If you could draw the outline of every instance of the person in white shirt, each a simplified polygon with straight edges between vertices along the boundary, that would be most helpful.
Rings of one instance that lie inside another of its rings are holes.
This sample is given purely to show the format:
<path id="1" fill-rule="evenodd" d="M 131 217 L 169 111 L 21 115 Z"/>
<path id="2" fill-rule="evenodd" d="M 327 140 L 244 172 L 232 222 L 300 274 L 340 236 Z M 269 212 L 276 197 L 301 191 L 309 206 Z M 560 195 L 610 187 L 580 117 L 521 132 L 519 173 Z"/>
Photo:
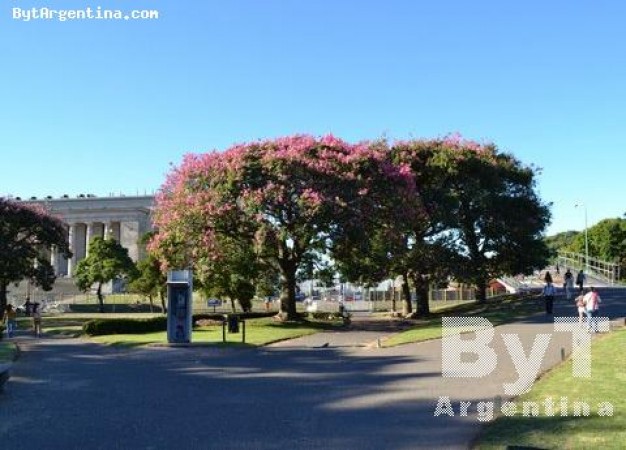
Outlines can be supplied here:
<path id="1" fill-rule="evenodd" d="M 593 286 L 589 290 L 582 299 L 585 305 L 585 312 L 587 316 L 587 327 L 590 332 L 595 333 L 599 333 L 598 327 L 598 323 L 597 319 L 599 308 L 599 304 L 601 303 L 601 299 Z"/>
<path id="2" fill-rule="evenodd" d="M 543 289 L 543 294 L 545 302 L 546 314 L 553 314 L 553 308 L 554 296 L 556 292 L 555 288 L 551 281 L 548 281 Z"/>

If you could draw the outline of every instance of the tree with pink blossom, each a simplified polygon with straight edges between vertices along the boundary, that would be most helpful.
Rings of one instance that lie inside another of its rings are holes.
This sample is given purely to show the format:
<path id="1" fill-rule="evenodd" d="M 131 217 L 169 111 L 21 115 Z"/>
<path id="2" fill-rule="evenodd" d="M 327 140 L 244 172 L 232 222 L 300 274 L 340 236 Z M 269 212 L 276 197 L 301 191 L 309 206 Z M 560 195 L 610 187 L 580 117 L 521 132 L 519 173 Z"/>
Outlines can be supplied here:
<path id="1" fill-rule="evenodd" d="M 392 164 L 384 147 L 370 143 L 350 144 L 333 136 L 316 137 L 305 135 L 297 135 L 288 137 L 236 145 L 225 151 L 185 156 L 182 164 L 171 171 L 158 196 L 154 219 L 158 231 L 149 248 L 171 267 L 192 267 L 202 274 L 210 266 L 228 262 L 228 250 L 222 243 L 234 244 L 253 249 L 254 259 L 270 266 L 279 273 L 281 282 L 280 317 L 288 320 L 297 319 L 295 304 L 296 272 L 305 259 L 333 253 L 340 242 L 342 248 L 365 237 L 369 226 L 375 222 L 386 203 L 380 200 L 399 189 L 411 189 L 410 173 L 405 166 Z"/>

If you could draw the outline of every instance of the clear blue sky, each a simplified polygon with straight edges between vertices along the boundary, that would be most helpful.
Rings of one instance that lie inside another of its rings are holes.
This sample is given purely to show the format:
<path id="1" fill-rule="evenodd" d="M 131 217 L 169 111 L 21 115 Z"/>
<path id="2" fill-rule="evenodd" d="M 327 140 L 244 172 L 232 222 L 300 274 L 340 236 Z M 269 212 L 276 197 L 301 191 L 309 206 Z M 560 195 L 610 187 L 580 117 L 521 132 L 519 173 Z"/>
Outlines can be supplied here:
<path id="1" fill-rule="evenodd" d="M 626 190 L 626 3 L 619 1 L 475 1 L 257 0 L 117 1 L 5 0 L 0 3 L 0 153 L 2 157 L 0 195 L 32 196 L 124 193 L 128 195 L 158 190 L 171 163 L 178 164 L 184 153 L 226 148 L 236 142 L 296 133 L 335 134 L 345 139 L 433 137 L 457 131 L 467 138 L 492 141 L 524 162 L 543 167 L 538 187 L 543 200 L 554 203 L 550 233 L 584 227 L 584 210 L 573 208 L 576 202 L 586 203 L 590 225 L 606 217 L 620 217 L 626 210 L 622 195 Z M 44 7 L 65 8 L 159 9 L 159 21 L 13 21 L 12 8 Z"/>

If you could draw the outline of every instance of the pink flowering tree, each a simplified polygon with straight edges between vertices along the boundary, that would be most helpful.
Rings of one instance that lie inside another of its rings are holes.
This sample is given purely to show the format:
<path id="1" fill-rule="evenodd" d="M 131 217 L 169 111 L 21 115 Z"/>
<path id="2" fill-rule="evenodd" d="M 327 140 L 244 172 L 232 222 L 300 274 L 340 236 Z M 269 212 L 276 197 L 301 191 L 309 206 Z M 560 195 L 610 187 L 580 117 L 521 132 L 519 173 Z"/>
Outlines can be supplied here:
<path id="1" fill-rule="evenodd" d="M 56 278 L 46 253 L 52 246 L 56 246 L 57 251 L 68 259 L 71 255 L 65 226 L 61 220 L 48 214 L 44 209 L 40 207 L 6 199 L 0 198 L 0 318 L 3 317 L 7 302 L 7 287 L 14 282 L 19 282 L 26 279 L 45 290 L 50 290 Z"/>
<path id="2" fill-rule="evenodd" d="M 373 223 L 381 207 L 380 197 L 388 194 L 380 186 L 409 186 L 410 172 L 404 167 L 391 164 L 387 153 L 377 145 L 350 144 L 332 136 L 317 138 L 305 134 L 233 146 L 225 152 L 186 156 L 182 164 L 170 173 L 157 198 L 155 224 L 160 231 L 149 246 L 170 266 L 193 267 L 200 273 L 211 271 L 211 265 L 227 264 L 230 254 L 222 244 L 235 245 L 254 249 L 254 259 L 248 254 L 249 264 L 269 264 L 280 276 L 281 291 L 280 317 L 288 320 L 297 319 L 295 304 L 296 274 L 303 262 L 333 252 L 337 247 L 346 248 L 348 242 L 356 242 L 366 235 L 369 224 Z"/>
<path id="3" fill-rule="evenodd" d="M 390 209 L 391 213 L 380 216 L 376 227 L 359 247 L 352 247 L 352 256 L 346 264 L 340 264 L 340 271 L 352 280 L 359 279 L 373 285 L 390 276 L 402 278 L 403 315 L 424 316 L 429 314 L 428 290 L 430 286 L 447 279 L 458 262 L 455 245 L 446 230 L 449 225 L 450 203 L 448 184 L 451 167 L 442 161 L 442 154 L 452 150 L 446 141 L 441 139 L 401 141 L 392 144 L 389 150 L 393 162 L 398 166 L 408 168 L 413 183 L 412 194 L 391 200 L 402 205 L 402 211 Z M 417 310 L 413 312 L 411 286 L 417 300 Z"/>

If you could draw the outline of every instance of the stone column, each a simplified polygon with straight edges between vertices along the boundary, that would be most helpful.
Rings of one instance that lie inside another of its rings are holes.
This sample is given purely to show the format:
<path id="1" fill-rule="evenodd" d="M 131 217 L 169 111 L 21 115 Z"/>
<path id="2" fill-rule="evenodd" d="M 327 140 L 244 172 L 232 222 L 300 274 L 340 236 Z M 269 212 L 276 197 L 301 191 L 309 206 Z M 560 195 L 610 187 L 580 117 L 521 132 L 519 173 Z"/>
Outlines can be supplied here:
<path id="1" fill-rule="evenodd" d="M 139 259 L 139 248 L 138 241 L 140 236 L 139 233 L 139 221 L 125 221 L 120 223 L 120 244 L 128 250 L 128 253 L 131 259 L 136 263 Z"/>
<path id="2" fill-rule="evenodd" d="M 113 223 L 111 222 L 105 222 L 104 225 L 104 239 L 112 239 L 113 237 Z"/>
<path id="3" fill-rule="evenodd" d="M 69 235 L 68 239 L 71 251 L 73 252 L 73 256 L 68 260 L 67 275 L 69 277 L 73 277 L 77 261 L 76 244 L 76 224 L 69 224 Z"/>
<path id="4" fill-rule="evenodd" d="M 89 254 L 89 247 L 91 240 L 94 236 L 94 223 L 92 222 L 86 224 L 86 228 L 85 249 L 85 256 L 87 257 Z"/>

